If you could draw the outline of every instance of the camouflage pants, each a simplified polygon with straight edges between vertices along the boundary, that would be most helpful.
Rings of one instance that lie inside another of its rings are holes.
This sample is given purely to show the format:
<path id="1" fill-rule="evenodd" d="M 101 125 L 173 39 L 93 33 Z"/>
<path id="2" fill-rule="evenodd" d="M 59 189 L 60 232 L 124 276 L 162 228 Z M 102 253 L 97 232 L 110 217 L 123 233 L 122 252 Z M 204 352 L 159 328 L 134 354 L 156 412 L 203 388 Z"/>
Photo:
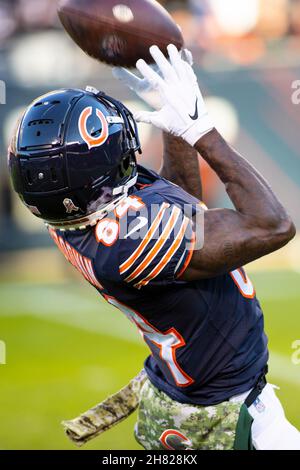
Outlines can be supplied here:
<path id="1" fill-rule="evenodd" d="M 160 450 L 171 449 L 182 450 L 186 449 L 217 450 L 233 450 L 236 438 L 236 431 L 241 409 L 242 403 L 226 402 L 213 406 L 206 406 L 183 404 L 176 402 L 152 385 L 147 379 L 141 391 L 141 397 L 138 415 L 138 421 L 135 428 L 135 436 L 137 441 L 147 450 Z"/>

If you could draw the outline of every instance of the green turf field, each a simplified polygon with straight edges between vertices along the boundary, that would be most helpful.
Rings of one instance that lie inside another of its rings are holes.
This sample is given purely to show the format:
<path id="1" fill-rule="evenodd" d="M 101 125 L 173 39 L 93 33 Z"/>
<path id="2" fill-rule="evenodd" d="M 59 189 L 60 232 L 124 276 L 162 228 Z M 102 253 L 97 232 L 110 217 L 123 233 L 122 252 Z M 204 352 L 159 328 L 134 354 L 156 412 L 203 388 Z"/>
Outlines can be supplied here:
<path id="1" fill-rule="evenodd" d="M 0 339 L 5 341 L 7 348 L 7 364 L 0 366 L 1 395 L 0 400 L 0 449 L 72 449 L 73 445 L 66 438 L 60 425 L 61 420 L 73 417 L 119 389 L 140 370 L 147 351 L 135 329 L 117 310 L 104 303 L 93 289 L 82 285 L 52 285 L 48 286 L 17 284 L 0 284 Z M 271 381 L 280 386 L 279 396 L 284 403 L 289 419 L 300 428 L 299 398 L 300 390 L 300 365 L 294 365 L 291 360 L 292 342 L 300 338 L 299 306 L 300 302 L 300 274 L 288 272 L 251 275 L 265 311 L 266 325 L 270 340 L 271 358 Z M 132 417 L 87 445 L 86 449 L 139 449 L 131 433 L 136 416 Z"/>

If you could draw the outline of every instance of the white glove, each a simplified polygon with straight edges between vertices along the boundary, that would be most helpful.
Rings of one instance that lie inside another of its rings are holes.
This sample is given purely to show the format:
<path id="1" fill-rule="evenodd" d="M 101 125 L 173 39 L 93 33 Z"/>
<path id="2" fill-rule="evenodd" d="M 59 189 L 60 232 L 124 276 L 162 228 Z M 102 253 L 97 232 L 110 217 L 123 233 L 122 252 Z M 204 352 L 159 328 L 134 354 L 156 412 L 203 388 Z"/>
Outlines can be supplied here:
<path id="1" fill-rule="evenodd" d="M 158 90 L 161 100 L 162 107 L 159 111 L 149 112 L 145 111 L 136 113 L 135 118 L 138 122 L 143 122 L 151 124 L 173 135 L 181 137 L 193 146 L 204 135 L 212 129 L 214 125 L 208 114 L 198 83 L 197 78 L 191 66 L 181 58 L 180 54 L 174 45 L 169 45 L 168 49 L 170 64 L 157 46 L 151 46 L 150 52 L 157 65 L 160 72 L 161 76 L 141 59 L 136 64 L 137 68 L 153 89 Z"/>
<path id="2" fill-rule="evenodd" d="M 160 94 L 157 87 L 153 87 L 152 83 L 145 78 L 140 78 L 131 72 L 126 69 L 122 67 L 113 67 L 112 72 L 113 76 L 130 89 L 142 100 L 150 107 L 156 110 L 161 109 L 163 105 Z M 193 66 L 193 57 L 191 52 L 187 49 L 182 49 L 180 52 L 182 59 L 190 65 Z M 157 65 L 151 65 L 151 68 L 162 77 L 162 75 Z"/>
<path id="3" fill-rule="evenodd" d="M 129 88 L 136 93 L 136 95 L 140 98 L 153 109 L 157 110 L 161 109 L 162 105 L 161 98 L 158 90 L 153 88 L 152 84 L 145 78 L 142 79 L 137 76 L 131 72 L 124 68 L 118 67 L 114 67 L 112 71 L 114 77 L 121 81 L 125 85 Z"/>

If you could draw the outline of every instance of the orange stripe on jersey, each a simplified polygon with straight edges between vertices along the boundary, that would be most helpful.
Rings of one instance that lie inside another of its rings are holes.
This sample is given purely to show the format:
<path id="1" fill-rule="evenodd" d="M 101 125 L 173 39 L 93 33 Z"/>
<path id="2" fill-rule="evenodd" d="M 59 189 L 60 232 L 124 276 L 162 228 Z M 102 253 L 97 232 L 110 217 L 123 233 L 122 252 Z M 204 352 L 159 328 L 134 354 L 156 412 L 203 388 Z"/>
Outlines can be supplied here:
<path id="1" fill-rule="evenodd" d="M 124 274 L 134 263 L 136 260 L 143 252 L 149 243 L 152 237 L 159 226 L 160 223 L 163 217 L 165 211 L 168 206 L 169 208 L 169 204 L 165 203 L 163 203 L 161 207 L 150 228 L 146 234 L 145 237 L 141 243 L 128 259 L 120 266 L 120 274 Z"/>
<path id="2" fill-rule="evenodd" d="M 182 242 L 185 233 L 189 222 L 189 219 L 185 217 L 180 229 L 175 239 L 170 247 L 158 264 L 149 274 L 148 276 L 136 284 L 134 285 L 138 288 L 147 284 L 153 279 L 162 271 L 172 258 L 180 246 Z"/>
<path id="3" fill-rule="evenodd" d="M 134 270 L 132 274 L 128 276 L 125 280 L 126 282 L 130 282 L 141 274 L 153 260 L 162 248 L 170 235 L 181 213 L 181 210 L 175 206 L 172 211 L 170 218 L 163 231 L 161 235 L 158 239 L 153 247 L 140 265 Z"/>
<path id="4" fill-rule="evenodd" d="M 194 248 L 196 240 L 195 234 L 193 234 L 193 237 L 191 242 L 192 244 L 191 250 L 190 248 L 188 255 L 184 264 L 182 268 L 179 272 L 176 277 L 179 278 L 181 277 L 186 270 L 190 263 L 194 250 Z"/>

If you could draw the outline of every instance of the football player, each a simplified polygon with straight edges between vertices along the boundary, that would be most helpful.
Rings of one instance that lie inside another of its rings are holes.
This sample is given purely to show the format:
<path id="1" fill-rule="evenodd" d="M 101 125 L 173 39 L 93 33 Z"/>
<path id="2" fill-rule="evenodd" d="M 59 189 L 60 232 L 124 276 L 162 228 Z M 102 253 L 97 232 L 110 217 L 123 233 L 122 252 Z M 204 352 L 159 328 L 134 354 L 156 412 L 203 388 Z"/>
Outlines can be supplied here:
<path id="1" fill-rule="evenodd" d="M 136 439 L 147 449 L 300 449 L 300 434 L 288 421 L 271 385 L 266 382 L 268 352 L 262 311 L 250 279 L 241 266 L 281 248 L 295 236 L 295 226 L 265 180 L 250 163 L 229 146 L 216 129 L 208 113 L 193 69 L 181 56 L 174 45 L 169 45 L 169 62 L 156 46 L 149 49 L 159 71 L 150 67 L 141 59 L 137 64 L 142 80 L 119 69 L 116 74 L 147 101 L 153 96 L 158 109 L 140 113 L 134 117 L 122 103 L 92 88 L 59 90 L 40 97 L 31 104 L 23 115 L 9 149 L 9 168 L 15 190 L 31 212 L 45 221 L 51 237 L 67 259 L 103 297 L 107 302 L 121 310 L 138 328 L 152 353 L 145 362 L 147 378 L 141 392 L 138 420 L 135 430 Z M 163 130 L 165 142 L 164 162 L 160 175 L 136 164 L 136 154 L 140 149 L 136 120 L 149 123 Z M 203 209 L 197 152 L 201 154 L 222 181 L 235 209 Z"/>

